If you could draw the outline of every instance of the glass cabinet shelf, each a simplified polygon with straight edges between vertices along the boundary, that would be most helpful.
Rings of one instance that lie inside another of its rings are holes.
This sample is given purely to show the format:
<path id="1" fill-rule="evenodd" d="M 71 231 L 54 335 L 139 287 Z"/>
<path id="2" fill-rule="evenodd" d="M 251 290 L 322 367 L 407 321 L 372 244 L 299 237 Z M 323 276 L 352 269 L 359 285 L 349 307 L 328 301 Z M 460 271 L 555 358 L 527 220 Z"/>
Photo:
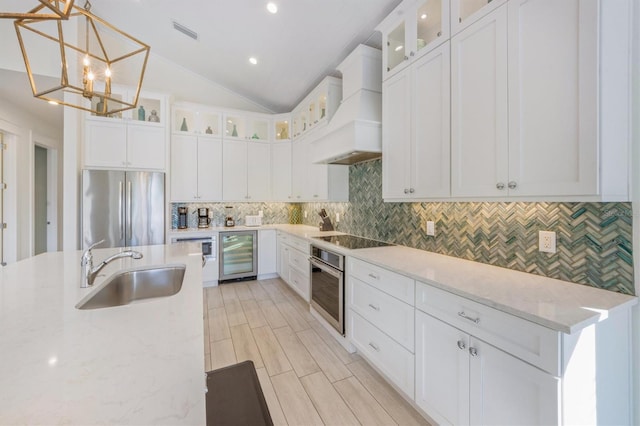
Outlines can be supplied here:
<path id="1" fill-rule="evenodd" d="M 207 135 L 221 137 L 220 122 L 221 114 L 217 111 L 209 110 L 190 105 L 174 105 L 173 111 L 172 130 L 176 133 L 184 133 L 202 135 Z"/>

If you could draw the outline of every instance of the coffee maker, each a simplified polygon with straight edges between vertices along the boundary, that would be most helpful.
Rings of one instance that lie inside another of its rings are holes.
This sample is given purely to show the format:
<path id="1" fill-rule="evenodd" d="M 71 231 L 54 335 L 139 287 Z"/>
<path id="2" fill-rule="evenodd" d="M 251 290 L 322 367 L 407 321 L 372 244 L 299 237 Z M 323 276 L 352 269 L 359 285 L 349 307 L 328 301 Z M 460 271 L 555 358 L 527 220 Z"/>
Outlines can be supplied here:
<path id="1" fill-rule="evenodd" d="M 209 208 L 199 208 L 197 209 L 198 219 L 198 228 L 208 228 L 211 221 L 209 217 Z"/>
<path id="2" fill-rule="evenodd" d="M 188 228 L 188 208 L 186 207 L 178 207 L 178 229 L 184 229 Z"/>

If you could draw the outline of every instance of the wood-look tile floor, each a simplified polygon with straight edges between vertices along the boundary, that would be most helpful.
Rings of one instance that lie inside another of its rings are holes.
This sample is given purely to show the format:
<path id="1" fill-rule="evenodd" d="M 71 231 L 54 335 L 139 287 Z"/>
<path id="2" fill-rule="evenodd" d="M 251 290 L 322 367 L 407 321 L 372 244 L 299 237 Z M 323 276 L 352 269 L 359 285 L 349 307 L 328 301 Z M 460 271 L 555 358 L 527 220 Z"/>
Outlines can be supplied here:
<path id="1" fill-rule="evenodd" d="M 273 420 L 275 425 L 428 425 L 427 421 L 412 407 L 376 372 L 359 355 L 348 353 L 309 312 L 308 304 L 288 287 L 281 279 L 274 279 L 233 283 L 204 288 L 205 371 L 222 367 L 249 359 L 253 361 Z"/>

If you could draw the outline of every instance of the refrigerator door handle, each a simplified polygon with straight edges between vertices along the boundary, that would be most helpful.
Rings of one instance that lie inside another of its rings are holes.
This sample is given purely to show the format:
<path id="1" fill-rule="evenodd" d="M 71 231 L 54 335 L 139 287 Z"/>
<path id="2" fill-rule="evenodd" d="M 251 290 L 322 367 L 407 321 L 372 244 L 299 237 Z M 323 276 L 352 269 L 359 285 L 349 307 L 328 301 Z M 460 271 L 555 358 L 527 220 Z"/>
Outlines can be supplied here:
<path id="1" fill-rule="evenodd" d="M 123 182 L 119 180 L 119 205 L 118 209 L 119 215 L 120 241 L 124 238 L 124 217 L 125 213 L 123 208 L 124 194 Z"/>
<path id="2" fill-rule="evenodd" d="M 131 181 L 127 181 L 127 197 L 126 204 L 128 211 L 127 217 L 129 229 L 128 230 L 128 239 L 130 240 L 132 237 L 132 213 L 131 202 L 132 198 L 131 195 L 132 189 L 132 185 Z M 126 246 L 131 245 L 127 241 Z"/>

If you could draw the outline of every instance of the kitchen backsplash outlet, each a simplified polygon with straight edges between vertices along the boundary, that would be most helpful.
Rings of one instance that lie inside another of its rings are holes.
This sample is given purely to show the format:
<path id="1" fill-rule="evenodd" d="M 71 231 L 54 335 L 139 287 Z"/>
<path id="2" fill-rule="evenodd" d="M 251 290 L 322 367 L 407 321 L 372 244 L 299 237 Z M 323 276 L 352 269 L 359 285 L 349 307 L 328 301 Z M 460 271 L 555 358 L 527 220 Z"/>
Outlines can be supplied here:
<path id="1" fill-rule="evenodd" d="M 324 207 L 330 216 L 340 215 L 339 231 L 512 269 L 585 284 L 627 294 L 634 294 L 632 252 L 632 218 L 631 203 L 592 203 L 456 202 L 412 203 L 383 203 L 381 192 L 382 179 L 381 160 L 376 160 L 350 166 L 350 203 L 307 203 L 302 208 L 313 213 L 303 220 L 305 224 L 317 226 L 320 219 L 316 213 Z M 538 230 L 555 231 L 557 236 L 557 254 L 538 252 Z M 434 220 L 437 231 L 435 237 L 427 236 L 426 220 Z"/>

